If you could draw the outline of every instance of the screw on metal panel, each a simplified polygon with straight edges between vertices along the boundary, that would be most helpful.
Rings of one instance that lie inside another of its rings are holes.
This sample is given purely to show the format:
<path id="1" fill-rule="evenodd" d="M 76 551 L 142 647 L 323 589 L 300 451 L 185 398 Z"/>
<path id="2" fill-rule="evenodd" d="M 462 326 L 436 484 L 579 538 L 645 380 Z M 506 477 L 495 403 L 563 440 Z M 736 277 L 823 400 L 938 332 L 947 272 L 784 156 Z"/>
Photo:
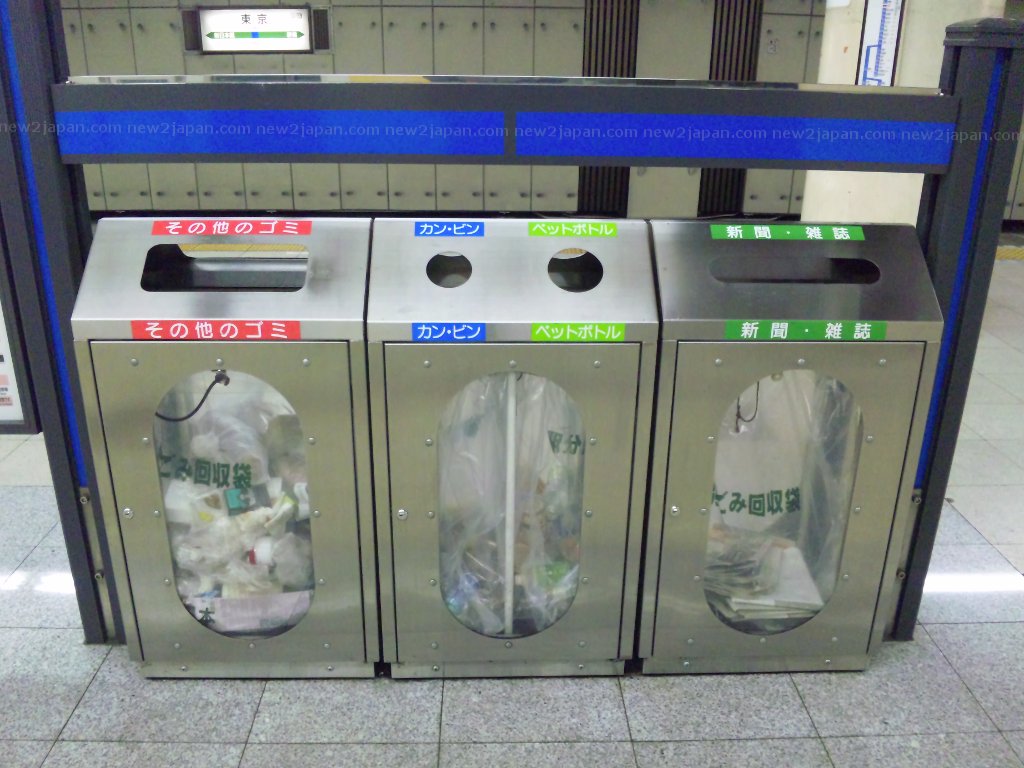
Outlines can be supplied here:
<path id="1" fill-rule="evenodd" d="M 586 641 L 579 641 L 578 644 L 579 647 L 582 648 L 586 647 L 587 644 Z"/>
<path id="2" fill-rule="evenodd" d="M 689 645 L 693 645 L 694 643 L 694 639 L 692 638 L 688 638 L 685 642 Z"/>
<path id="3" fill-rule="evenodd" d="M 588 577 L 582 577 L 581 582 L 584 584 L 589 584 L 590 580 L 590 578 Z"/>
<path id="4" fill-rule="evenodd" d="M 311 436 L 311 437 L 307 438 L 307 442 L 311 445 L 315 445 L 317 441 L 316 438 Z"/>
<path id="5" fill-rule="evenodd" d="M 670 509 L 670 514 L 673 516 L 678 516 L 680 513 L 680 508 L 677 506 L 673 505 Z"/>
<path id="6" fill-rule="evenodd" d="M 140 441 L 144 444 L 149 444 L 150 440 L 150 438 L 148 437 L 143 437 Z"/>
<path id="7" fill-rule="evenodd" d="M 597 438 L 595 437 L 590 437 L 588 443 L 592 446 L 597 444 Z"/>
<path id="8" fill-rule="evenodd" d="M 835 643 L 838 642 L 838 637 L 834 636 L 831 638 L 831 642 Z"/>
<path id="9" fill-rule="evenodd" d="M 434 443 L 433 439 L 429 437 L 425 439 L 424 443 L 427 447 L 431 447 Z"/>
<path id="10" fill-rule="evenodd" d="M 98 571 L 93 574 L 94 579 L 97 581 L 103 581 L 105 577 L 103 571 Z"/>
<path id="11" fill-rule="evenodd" d="M 882 358 L 878 360 L 878 365 L 884 367 L 887 363 L 887 359 L 883 358 Z"/>
<path id="12" fill-rule="evenodd" d="M 436 586 L 437 584 L 437 580 L 433 578 L 432 577 L 429 581 L 430 586 Z"/>
<path id="13" fill-rule="evenodd" d="M 437 665 L 433 665 L 432 667 L 432 671 L 437 672 L 439 671 L 439 666 Z"/>
<path id="14" fill-rule="evenodd" d="M 133 517 L 134 513 L 132 509 L 130 508 L 125 508 L 123 511 L 123 515 L 126 519 L 130 519 Z"/>
<path id="15" fill-rule="evenodd" d="M 907 575 L 905 570 L 901 569 L 897 571 L 896 576 L 897 580 L 901 581 L 906 579 L 906 575 Z"/>
<path id="16" fill-rule="evenodd" d="M 506 648 L 511 648 L 514 646 L 513 645 L 512 641 L 506 641 L 504 645 L 505 645 Z"/>
<path id="17" fill-rule="evenodd" d="M 920 505 L 923 501 L 923 497 L 920 492 L 916 492 L 912 494 L 911 500 L 912 504 L 916 505 Z M 945 501 L 952 502 L 953 499 L 947 497 Z"/>
<path id="18" fill-rule="evenodd" d="M 426 514 L 426 515 L 429 519 L 433 519 L 437 513 L 433 510 L 428 510 Z"/>
<path id="19" fill-rule="evenodd" d="M 766 644 L 766 638 L 762 637 L 760 638 L 759 639 L 759 643 L 762 644 Z"/>
<path id="20" fill-rule="evenodd" d="M 593 367 L 596 368 L 600 368 L 601 366 L 601 361 L 596 359 L 593 363 Z"/>
<path id="21" fill-rule="evenodd" d="M 169 578 L 165 578 L 163 581 L 163 582 L 165 586 L 169 586 L 171 585 L 171 581 Z"/>
<path id="22" fill-rule="evenodd" d="M 439 645 L 436 641 L 430 643 L 430 647 L 435 650 L 438 649 Z"/>
<path id="23" fill-rule="evenodd" d="M 517 362 L 514 360 L 510 360 L 508 364 L 508 367 L 513 369 L 517 367 Z"/>
<path id="24" fill-rule="evenodd" d="M 842 580 L 847 581 L 848 581 L 850 577 L 849 574 L 845 574 L 845 572 L 842 576 Z"/>
<path id="25" fill-rule="evenodd" d="M 872 443 L 875 439 L 873 435 L 867 435 L 865 439 L 867 443 Z"/>
<path id="26" fill-rule="evenodd" d="M 585 665 L 581 663 L 581 664 L 578 665 L 578 669 L 581 670 L 581 671 L 585 669 Z"/>
<path id="27" fill-rule="evenodd" d="M 332 665 L 328 665 L 327 667 L 327 671 L 329 672 L 333 672 L 334 670 L 334 666 Z"/>
<path id="28" fill-rule="evenodd" d="M 83 505 L 87 505 L 90 501 L 89 497 L 85 495 L 83 495 L 79 497 L 79 503 Z"/>
<path id="29" fill-rule="evenodd" d="M 806 364 L 806 360 L 803 358 L 799 358 L 796 362 L 798 366 L 803 366 Z"/>
<path id="30" fill-rule="evenodd" d="M 181 648 L 181 644 L 179 642 L 176 642 L 172 644 L 175 649 L 179 649 Z"/>
<path id="31" fill-rule="evenodd" d="M 716 358 L 714 361 L 715 366 L 720 366 L 723 364 L 723 360 L 720 358 Z"/>
<path id="32" fill-rule="evenodd" d="M 592 510 L 588 509 L 589 510 L 585 510 L 584 515 L 589 518 L 594 516 L 592 515 L 594 514 Z"/>
<path id="33" fill-rule="evenodd" d="M 703 578 L 699 575 L 695 575 L 692 579 L 696 582 L 700 582 L 702 579 Z"/>
<path id="34" fill-rule="evenodd" d="M 431 366 L 431 361 L 429 360 L 424 360 L 423 365 L 424 368 L 430 368 Z"/>
<path id="35" fill-rule="evenodd" d="M 219 367 L 223 366 L 224 362 L 223 358 L 218 358 L 215 360 L 215 364 Z"/>
<path id="36" fill-rule="evenodd" d="M 710 435 L 706 437 L 706 441 L 709 443 L 714 443 L 716 439 L 714 435 Z"/>
<path id="37" fill-rule="evenodd" d="M 248 645 L 249 649 L 255 649 L 256 645 L 254 642 L 250 642 Z"/>
<path id="38" fill-rule="evenodd" d="M 699 509 L 699 513 L 702 515 L 706 515 L 709 511 L 707 507 L 703 507 Z"/>
<path id="39" fill-rule="evenodd" d="M 318 518 L 321 516 L 321 511 L 317 509 L 316 509 L 312 511 L 312 516 Z"/>
<path id="40" fill-rule="evenodd" d="M 311 365 L 311 361 L 307 358 L 303 358 L 301 362 L 302 366 L 304 367 L 308 367 Z"/>
<path id="41" fill-rule="evenodd" d="M 180 670 L 184 672 L 187 671 L 188 667 L 186 665 L 182 665 L 180 668 Z"/>
<path id="42" fill-rule="evenodd" d="M 858 506 L 854 506 L 853 510 L 855 514 L 859 514 L 862 510 L 862 507 Z"/>
<path id="43" fill-rule="evenodd" d="M 160 510 L 153 510 L 153 513 L 152 513 L 154 517 L 159 517 L 161 513 Z"/>
<path id="44" fill-rule="evenodd" d="M 825 659 L 824 662 L 827 665 L 831 665 L 832 662 L 831 659 Z"/>
<path id="45" fill-rule="evenodd" d="M 403 509 L 398 509 L 396 515 L 398 519 L 403 520 L 407 519 L 408 515 L 407 510 Z"/>
<path id="46" fill-rule="evenodd" d="M 324 649 L 330 649 L 331 645 L 329 642 L 324 642 L 323 645 Z"/>
<path id="47" fill-rule="evenodd" d="M 688 661 L 684 661 L 683 663 L 683 667 L 686 668 L 687 668 L 690 666 L 690 662 Z"/>

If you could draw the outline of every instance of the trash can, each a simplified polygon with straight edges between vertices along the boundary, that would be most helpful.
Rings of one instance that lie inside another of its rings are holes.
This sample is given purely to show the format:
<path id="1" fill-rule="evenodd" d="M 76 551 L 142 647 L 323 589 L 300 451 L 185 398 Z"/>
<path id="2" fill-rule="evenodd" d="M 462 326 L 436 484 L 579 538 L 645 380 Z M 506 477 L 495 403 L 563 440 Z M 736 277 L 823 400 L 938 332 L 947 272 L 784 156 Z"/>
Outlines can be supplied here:
<path id="1" fill-rule="evenodd" d="M 633 647 L 658 321 L 647 228 L 643 221 L 377 220 L 374 228 L 367 322 L 385 661 L 391 662 L 393 677 L 620 674 Z"/>
<path id="2" fill-rule="evenodd" d="M 913 487 L 942 329 L 941 315 L 914 230 L 910 227 L 849 225 L 652 222 L 653 244 L 664 317 L 640 640 L 644 673 L 863 669 L 891 617 L 914 516 Z"/>
<path id="3" fill-rule="evenodd" d="M 176 219 L 123 218 L 99 221 L 72 321 L 101 503 L 127 643 L 146 676 L 242 677 L 371 676 L 379 654 L 372 526 L 363 314 L 370 231 L 370 220 Z"/>

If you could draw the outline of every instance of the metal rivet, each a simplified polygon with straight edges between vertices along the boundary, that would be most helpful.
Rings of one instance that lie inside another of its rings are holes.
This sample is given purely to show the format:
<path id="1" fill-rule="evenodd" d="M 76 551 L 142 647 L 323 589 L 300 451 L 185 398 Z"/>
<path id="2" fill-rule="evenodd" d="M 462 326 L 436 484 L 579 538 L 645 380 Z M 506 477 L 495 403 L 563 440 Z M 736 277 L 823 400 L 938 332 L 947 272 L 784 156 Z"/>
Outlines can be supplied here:
<path id="1" fill-rule="evenodd" d="M 581 671 L 585 669 L 585 665 L 581 663 L 581 664 L 578 665 L 578 669 L 581 670 Z"/>
<path id="2" fill-rule="evenodd" d="M 438 649 L 439 645 L 436 641 L 430 643 L 430 647 L 435 650 Z"/>
<path id="3" fill-rule="evenodd" d="M 171 585 L 171 581 L 169 578 L 165 578 L 163 581 L 163 582 L 165 586 L 169 586 Z"/>
<path id="4" fill-rule="evenodd" d="M 690 662 L 688 661 L 684 661 L 683 663 L 683 667 L 686 668 L 687 668 L 690 666 Z"/>
<path id="5" fill-rule="evenodd" d="M 855 506 L 853 509 L 854 513 L 859 513 L 862 511 L 862 507 L 858 506 Z"/>
<path id="6" fill-rule="evenodd" d="M 586 647 L 587 644 L 586 641 L 579 641 L 578 644 L 579 647 L 582 648 Z"/>
<path id="7" fill-rule="evenodd" d="M 510 641 L 506 641 L 504 645 L 505 645 L 506 648 L 511 648 L 513 647 L 513 643 Z"/>
<path id="8" fill-rule="evenodd" d="M 326 642 L 322 644 L 324 649 L 329 649 L 331 646 L 332 645 L 328 642 Z"/>
<path id="9" fill-rule="evenodd" d="M 334 670 L 334 666 L 332 665 L 328 665 L 327 667 L 327 671 L 329 672 L 333 672 Z"/>
<path id="10" fill-rule="evenodd" d="M 309 367 L 311 363 L 311 361 L 307 358 L 303 358 L 305 359 L 302 359 L 301 363 L 303 367 Z"/>
<path id="11" fill-rule="evenodd" d="M 838 637 L 834 636 L 831 638 L 831 642 L 835 643 L 838 642 Z"/>
<path id="12" fill-rule="evenodd" d="M 694 639 L 692 638 L 688 638 L 685 642 L 689 645 L 693 645 L 694 643 Z"/>
<path id="13" fill-rule="evenodd" d="M 221 367 L 225 364 L 223 358 L 217 358 L 215 361 L 215 365 L 219 367 Z"/>
<path id="14" fill-rule="evenodd" d="M 845 581 L 849 580 L 849 574 L 843 574 L 841 578 Z"/>
<path id="15" fill-rule="evenodd" d="M 510 360 L 508 364 L 508 367 L 513 369 L 517 367 L 517 362 L 514 360 Z"/>
<path id="16" fill-rule="evenodd" d="M 134 514 L 132 509 L 130 508 L 125 508 L 123 511 L 123 516 L 128 519 L 132 518 Z"/>
<path id="17" fill-rule="evenodd" d="M 180 670 L 184 672 L 187 671 L 188 667 L 186 665 L 182 665 L 180 668 Z"/>
<path id="18" fill-rule="evenodd" d="M 593 363 L 593 367 L 596 368 L 600 368 L 601 366 L 601 361 L 596 359 Z"/>
<path id="19" fill-rule="evenodd" d="M 795 363 L 799 366 L 803 366 L 806 364 L 806 360 L 803 358 L 799 358 Z"/>
<path id="20" fill-rule="evenodd" d="M 874 436 L 872 435 L 867 435 L 865 439 L 867 443 L 872 443 L 874 440 Z"/>
<path id="21" fill-rule="evenodd" d="M 702 515 L 706 515 L 709 511 L 707 507 L 703 507 L 699 509 L 699 513 Z"/>
<path id="22" fill-rule="evenodd" d="M 326 581 L 324 578 L 319 578 L 317 583 L 320 585 L 325 585 Z"/>
<path id="23" fill-rule="evenodd" d="M 152 513 L 154 517 L 159 517 L 161 513 L 160 510 L 153 510 L 153 513 Z"/>
<path id="24" fill-rule="evenodd" d="M 593 517 L 593 511 L 588 509 L 584 513 L 587 518 Z"/>
<path id="25" fill-rule="evenodd" d="M 181 647 L 181 645 L 179 642 L 175 642 L 173 645 L 173 648 L 178 649 L 182 648 Z"/>
<path id="26" fill-rule="evenodd" d="M 148 437 L 143 437 L 141 441 L 142 441 L 143 444 L 149 444 L 150 440 L 150 438 Z"/>
<path id="27" fill-rule="evenodd" d="M 832 662 L 831 659 L 825 659 L 824 662 L 827 665 L 831 665 Z"/>
<path id="28" fill-rule="evenodd" d="M 397 510 L 396 515 L 398 519 L 403 520 L 407 519 L 408 515 L 407 510 L 401 508 Z"/>
<path id="29" fill-rule="evenodd" d="M 307 442 L 311 445 L 317 444 L 316 443 L 316 438 L 311 436 L 307 440 Z"/>
<path id="30" fill-rule="evenodd" d="M 680 508 L 677 506 L 672 506 L 670 509 L 670 514 L 673 516 L 678 516 L 680 512 Z"/>
<path id="31" fill-rule="evenodd" d="M 424 442 L 427 447 L 429 447 L 433 445 L 433 439 L 428 437 L 429 438 L 426 438 Z"/>
<path id="32" fill-rule="evenodd" d="M 433 578 L 429 579 L 429 584 L 432 586 L 436 586 L 437 584 L 437 580 Z"/>
<path id="33" fill-rule="evenodd" d="M 424 368 L 430 368 L 431 366 L 431 361 L 429 360 L 424 360 L 423 365 Z"/>
<path id="34" fill-rule="evenodd" d="M 703 578 L 699 575 L 695 575 L 692 579 L 696 582 L 700 582 L 702 579 Z"/>
<path id="35" fill-rule="evenodd" d="M 715 366 L 720 366 L 723 364 L 723 360 L 720 358 L 716 358 L 714 361 Z"/>
<path id="36" fill-rule="evenodd" d="M 762 637 L 760 638 L 759 639 L 759 643 L 762 644 L 766 644 L 766 638 Z"/>
<path id="37" fill-rule="evenodd" d="M 588 443 L 593 446 L 597 444 L 597 438 L 595 437 L 590 437 Z"/>
<path id="38" fill-rule="evenodd" d="M 879 366 L 883 366 L 884 367 L 887 363 L 887 359 L 883 358 L 878 360 L 878 364 Z"/>
<path id="39" fill-rule="evenodd" d="M 130 361 L 130 365 L 134 367 L 139 365 L 139 361 L 138 359 L 133 357 L 134 358 L 130 358 L 129 363 Z"/>
<path id="40" fill-rule="evenodd" d="M 254 642 L 250 642 L 247 646 L 251 649 L 255 649 L 256 646 Z"/>
<path id="41" fill-rule="evenodd" d="M 321 511 L 317 509 L 316 509 L 312 511 L 312 516 L 318 518 L 321 516 Z"/>
<path id="42" fill-rule="evenodd" d="M 709 443 L 714 443 L 716 439 L 714 435 L 710 435 L 706 437 L 706 441 Z"/>
<path id="43" fill-rule="evenodd" d="M 584 584 L 589 584 L 590 580 L 590 578 L 588 577 L 582 577 L 581 582 Z"/>
<path id="44" fill-rule="evenodd" d="M 426 514 L 426 515 L 429 519 L 433 519 L 434 518 L 436 514 L 434 510 L 428 510 Z"/>

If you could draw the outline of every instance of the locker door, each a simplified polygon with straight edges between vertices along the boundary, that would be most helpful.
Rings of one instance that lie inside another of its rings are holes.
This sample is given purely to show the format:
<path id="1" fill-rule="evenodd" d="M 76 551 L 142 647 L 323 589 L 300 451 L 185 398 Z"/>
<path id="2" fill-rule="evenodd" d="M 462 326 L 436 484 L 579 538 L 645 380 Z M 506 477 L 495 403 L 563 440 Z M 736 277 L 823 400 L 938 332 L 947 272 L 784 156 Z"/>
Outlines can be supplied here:
<path id="1" fill-rule="evenodd" d="M 184 73 L 183 37 L 180 12 L 175 9 L 159 8 L 131 9 L 132 31 L 134 51 L 138 74 L 170 75 Z"/>
<path id="2" fill-rule="evenodd" d="M 535 36 L 534 65 L 534 74 L 540 76 L 572 76 L 577 77 L 582 75 L 584 11 L 569 9 L 544 9 L 538 8 L 535 14 L 536 31 Z"/>
<path id="3" fill-rule="evenodd" d="M 249 209 L 294 209 L 292 179 L 289 165 L 270 163 L 245 163 L 243 169 L 246 204 Z"/>
<path id="4" fill-rule="evenodd" d="M 431 74 L 433 70 L 433 29 L 432 12 L 430 8 L 383 8 L 384 32 L 384 72 L 388 74 Z"/>
<path id="5" fill-rule="evenodd" d="M 749 169 L 746 174 L 746 182 L 743 209 L 744 213 L 759 213 L 763 214 L 788 213 L 793 183 L 793 171 L 787 170 L 765 169 Z"/>
<path id="6" fill-rule="evenodd" d="M 244 209 L 246 205 L 244 178 L 241 164 L 231 163 L 201 163 L 196 165 L 196 171 L 200 208 L 216 210 L 220 209 L 231 210 Z"/>
<path id="7" fill-rule="evenodd" d="M 700 168 L 635 167 L 631 169 L 628 214 L 630 218 L 691 218 L 697 216 L 700 184 Z"/>
<path id="8" fill-rule="evenodd" d="M 197 189 L 196 172 L 194 164 L 172 163 L 170 164 L 150 164 L 149 173 L 154 209 L 197 209 Z"/>
<path id="9" fill-rule="evenodd" d="M 334 33 L 333 38 L 335 72 L 349 74 L 375 74 L 383 72 L 383 40 L 380 8 L 348 7 L 336 7 L 331 10 L 334 21 Z"/>
<path id="10" fill-rule="evenodd" d="M 767 15 L 763 18 L 757 70 L 757 80 L 763 82 L 801 82 L 804 77 L 807 55 L 810 18 L 806 16 Z"/>
<path id="11" fill-rule="evenodd" d="M 143 210 L 152 209 L 148 169 L 145 164 L 101 164 L 107 206 L 107 210 Z"/>
<path id="12" fill-rule="evenodd" d="M 185 69 L 186 74 L 195 75 L 234 74 L 234 57 L 230 55 L 186 53 L 184 57 Z"/>
<path id="13" fill-rule="evenodd" d="M 235 55 L 235 72 L 239 74 L 280 74 L 284 72 L 283 54 L 248 54 L 246 55 Z"/>
<path id="14" fill-rule="evenodd" d="M 483 210 L 483 167 L 478 165 L 436 165 L 437 210 Z"/>
<path id="15" fill-rule="evenodd" d="M 388 176 L 389 208 L 396 210 L 436 210 L 435 168 L 433 165 L 402 165 L 388 164 L 387 169 Z"/>
<path id="16" fill-rule="evenodd" d="M 340 170 L 342 190 L 342 210 L 365 210 L 386 208 L 388 203 L 388 170 L 386 166 L 377 164 L 342 164 Z"/>
<path id="17" fill-rule="evenodd" d="M 62 13 L 62 19 L 67 55 L 68 55 L 69 71 L 72 76 L 87 74 L 84 36 L 80 12 L 76 10 L 70 10 L 64 9 Z"/>
<path id="18" fill-rule="evenodd" d="M 316 164 L 305 163 L 291 165 L 295 195 L 295 208 L 301 210 L 339 210 L 341 206 L 339 168 L 338 164 Z"/>
<path id="19" fill-rule="evenodd" d="M 809 41 L 807 51 L 807 57 L 803 82 L 808 83 L 817 83 L 821 56 L 822 42 L 824 23 L 824 18 L 815 16 L 811 18 Z"/>
<path id="20" fill-rule="evenodd" d="M 577 211 L 578 205 L 579 171 L 577 167 L 555 166 L 532 166 L 532 208 L 536 211 Z"/>
<path id="21" fill-rule="evenodd" d="M 487 8 L 484 12 L 484 73 L 490 75 L 531 75 L 533 71 L 534 43 L 533 21 L 534 13 L 533 9 L 505 8 Z"/>
<path id="22" fill-rule="evenodd" d="M 107 209 L 104 190 L 101 166 L 94 164 L 86 164 L 82 166 L 87 191 L 89 208 L 93 211 L 101 211 Z"/>
<path id="23" fill-rule="evenodd" d="M 637 58 L 637 77 L 648 77 L 708 79 L 709 73 L 715 2 L 711 0 L 692 0 L 686 4 L 672 0 L 646 0 L 640 4 Z"/>
<path id="24" fill-rule="evenodd" d="M 84 27 L 84 40 L 88 74 L 93 75 L 128 75 L 136 73 L 129 14 L 127 9 L 90 9 L 82 11 L 82 23 Z"/>
<path id="25" fill-rule="evenodd" d="M 510 211 L 529 210 L 531 206 L 531 169 L 527 167 L 503 166 L 484 166 L 485 209 L 495 211 Z"/>
<path id="26" fill-rule="evenodd" d="M 316 53 L 312 54 L 284 54 L 284 73 L 289 74 L 329 74 L 334 72 L 334 56 L 329 53 Z"/>
<path id="27" fill-rule="evenodd" d="M 434 74 L 455 75 L 483 75 L 483 11 L 479 8 L 461 8 L 439 7 L 434 10 Z"/>

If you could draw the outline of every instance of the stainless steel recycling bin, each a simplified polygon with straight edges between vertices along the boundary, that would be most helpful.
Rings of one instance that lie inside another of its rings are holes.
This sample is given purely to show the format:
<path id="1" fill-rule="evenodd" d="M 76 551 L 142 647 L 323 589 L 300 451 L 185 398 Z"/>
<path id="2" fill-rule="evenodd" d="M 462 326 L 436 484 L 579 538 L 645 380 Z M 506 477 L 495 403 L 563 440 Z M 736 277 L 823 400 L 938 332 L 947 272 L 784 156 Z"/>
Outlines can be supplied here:
<path id="1" fill-rule="evenodd" d="M 664 318 L 640 641 L 644 673 L 863 669 L 890 621 L 914 517 L 913 487 L 942 329 L 941 316 L 913 228 L 844 225 L 655 222 L 651 225 Z"/>
<path id="2" fill-rule="evenodd" d="M 129 648 L 147 676 L 290 677 L 370 676 L 379 655 L 372 521 L 363 317 L 370 220 L 178 219 L 125 218 L 99 221 L 72 322 L 104 519 Z"/>
<path id="3" fill-rule="evenodd" d="M 620 674 L 633 649 L 658 320 L 646 222 L 638 221 L 418 220 L 394 219 L 375 221 L 368 306 L 368 332 L 384 650 L 394 677 L 495 675 Z"/>

